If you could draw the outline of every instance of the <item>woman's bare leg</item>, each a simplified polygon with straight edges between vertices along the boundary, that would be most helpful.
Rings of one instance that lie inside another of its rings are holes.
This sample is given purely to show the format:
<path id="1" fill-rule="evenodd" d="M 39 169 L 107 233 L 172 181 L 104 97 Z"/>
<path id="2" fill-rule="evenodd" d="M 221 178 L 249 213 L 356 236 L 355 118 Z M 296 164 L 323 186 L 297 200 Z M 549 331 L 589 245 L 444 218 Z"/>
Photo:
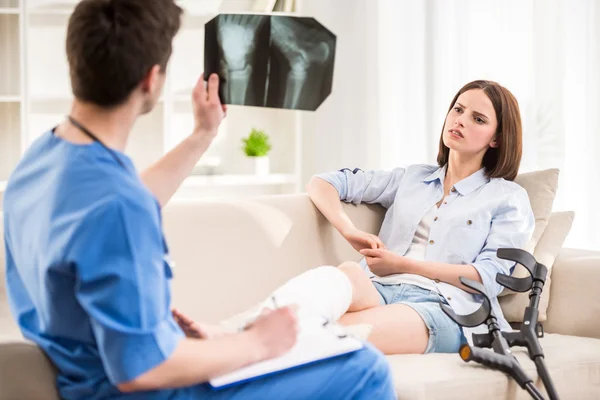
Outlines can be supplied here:
<path id="1" fill-rule="evenodd" d="M 362 268 L 356 262 L 345 262 L 337 267 L 325 266 L 314 268 L 290 279 L 274 291 L 271 295 L 258 305 L 244 313 L 224 321 L 225 325 L 238 324 L 241 317 L 243 323 L 247 320 L 252 320 L 265 308 L 271 308 L 277 306 L 294 305 L 298 306 L 299 316 L 322 316 L 331 321 L 336 321 L 347 312 L 364 310 L 379 305 L 379 295 Z"/>
<path id="2" fill-rule="evenodd" d="M 327 266 L 318 267 L 305 272 L 291 279 L 272 293 L 278 304 L 296 304 L 307 313 L 321 315 L 331 320 L 336 321 L 347 312 L 354 312 L 380 306 L 380 296 L 365 272 L 357 262 L 344 262 L 337 267 Z"/>
<path id="3" fill-rule="evenodd" d="M 320 315 L 332 320 L 337 320 L 343 325 L 367 324 L 373 326 L 368 340 L 385 354 L 407 354 L 412 353 L 421 354 L 425 351 L 429 337 L 428 330 L 420 315 L 413 308 L 400 304 L 380 306 L 380 296 L 372 283 L 360 266 L 354 262 L 344 262 L 337 267 L 327 266 L 315 268 L 293 278 L 272 293 L 278 305 L 297 304 L 301 312 L 310 315 Z M 268 298 L 263 304 L 267 306 L 272 304 Z"/>
<path id="4" fill-rule="evenodd" d="M 372 331 L 368 340 L 376 347 L 385 354 L 389 355 L 394 354 L 422 354 L 426 349 L 429 338 L 429 333 L 424 321 L 418 313 L 411 307 L 403 304 L 390 304 L 392 305 L 379 306 L 365 310 L 356 312 L 350 312 L 344 315 L 340 318 L 339 323 L 343 325 L 368 324 L 372 326 Z"/>
<path id="5" fill-rule="evenodd" d="M 337 267 L 348 276 L 352 286 L 352 300 L 347 312 L 354 312 L 376 307 L 380 305 L 380 297 L 377 291 L 371 281 L 367 276 L 361 266 L 355 262 L 345 262 Z"/>

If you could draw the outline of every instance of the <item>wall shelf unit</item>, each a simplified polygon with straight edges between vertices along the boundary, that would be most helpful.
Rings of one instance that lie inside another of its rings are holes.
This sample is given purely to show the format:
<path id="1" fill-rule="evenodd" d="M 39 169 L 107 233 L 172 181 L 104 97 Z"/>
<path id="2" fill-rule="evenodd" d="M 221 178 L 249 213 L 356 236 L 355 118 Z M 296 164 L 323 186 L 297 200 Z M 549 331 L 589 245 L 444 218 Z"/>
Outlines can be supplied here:
<path id="1" fill-rule="evenodd" d="M 64 48 L 67 22 L 78 0 L 53 1 L 49 0 L 0 0 L 0 191 L 26 149 L 42 134 L 63 121 L 69 111 L 72 99 L 66 56 Z M 249 107 L 229 106 L 228 115 L 210 149 L 200 161 L 197 170 L 201 171 L 204 164 L 217 162 L 216 174 L 208 176 L 192 175 L 182 184 L 181 195 L 187 198 L 203 198 L 205 192 L 211 197 L 224 197 L 296 192 L 300 190 L 300 147 L 299 112 L 294 111 Z M 180 31 L 175 39 L 164 90 L 159 102 L 149 114 L 142 116 L 136 124 L 127 151 L 138 169 L 144 169 L 191 133 L 193 122 L 191 106 L 191 92 L 203 68 L 204 24 L 221 12 L 250 12 L 256 5 L 256 0 L 179 0 L 179 4 L 186 10 Z M 253 128 L 264 129 L 271 137 L 273 149 L 270 155 L 271 175 L 265 176 L 254 175 L 253 162 L 244 155 L 241 149 L 242 139 Z"/>

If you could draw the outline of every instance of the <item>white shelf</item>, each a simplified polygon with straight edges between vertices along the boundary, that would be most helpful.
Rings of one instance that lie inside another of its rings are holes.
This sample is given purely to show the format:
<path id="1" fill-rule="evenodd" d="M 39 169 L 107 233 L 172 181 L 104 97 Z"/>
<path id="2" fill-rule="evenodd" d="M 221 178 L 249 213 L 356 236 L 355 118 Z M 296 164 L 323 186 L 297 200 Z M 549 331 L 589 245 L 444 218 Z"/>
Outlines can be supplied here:
<path id="1" fill-rule="evenodd" d="M 28 13 L 32 15 L 70 15 L 72 12 L 77 2 L 76 0 L 70 1 L 52 1 L 36 0 L 34 1 L 30 0 L 30 5 L 28 9 Z"/>
<path id="2" fill-rule="evenodd" d="M 68 94 L 36 94 L 30 96 L 30 102 L 37 102 L 41 103 L 48 102 L 70 102 L 73 100 L 73 96 Z"/>
<path id="3" fill-rule="evenodd" d="M 17 103 L 21 101 L 21 97 L 20 96 L 12 95 L 0 95 L 0 103 Z"/>
<path id="4" fill-rule="evenodd" d="M 0 7 L 0 15 L 18 15 L 20 12 L 21 11 L 17 8 L 13 7 Z"/>
<path id="5" fill-rule="evenodd" d="M 222 174 L 224 175 L 193 175 L 185 179 L 182 186 L 185 187 L 210 186 L 246 186 L 269 185 L 274 185 L 295 184 L 297 180 L 296 176 L 291 174 L 272 174 L 263 176 L 246 174 L 232 175 Z"/>
<path id="6" fill-rule="evenodd" d="M 201 187 L 234 186 L 261 186 L 284 185 L 291 185 L 296 183 L 297 179 L 295 175 L 287 174 L 272 174 L 264 176 L 252 175 L 192 175 L 185 179 L 180 188 L 185 189 Z M 4 192 L 7 185 L 7 181 L 0 181 L 0 193 Z"/>
<path id="7" fill-rule="evenodd" d="M 40 16 L 48 16 L 52 15 L 57 16 L 67 16 L 71 14 L 73 10 L 67 10 L 51 8 L 41 8 L 39 9 L 33 9 L 29 11 L 30 16 L 31 15 Z"/>

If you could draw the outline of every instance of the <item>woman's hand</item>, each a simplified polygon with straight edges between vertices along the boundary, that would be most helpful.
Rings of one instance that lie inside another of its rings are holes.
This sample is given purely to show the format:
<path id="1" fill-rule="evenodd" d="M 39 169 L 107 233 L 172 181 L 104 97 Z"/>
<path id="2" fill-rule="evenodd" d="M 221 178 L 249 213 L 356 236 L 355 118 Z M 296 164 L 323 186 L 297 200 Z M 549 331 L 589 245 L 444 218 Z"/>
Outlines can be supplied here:
<path id="1" fill-rule="evenodd" d="M 350 243 L 355 250 L 360 251 L 364 249 L 385 249 L 384 245 L 380 238 L 376 235 L 371 234 L 360 230 L 356 228 L 352 228 L 346 232 L 343 232 L 342 234 L 346 240 Z"/>
<path id="2" fill-rule="evenodd" d="M 370 270 L 376 275 L 381 277 L 393 274 L 406 272 L 403 270 L 404 260 L 405 258 L 387 249 L 363 249 L 359 251 L 365 258 Z"/>
<path id="3" fill-rule="evenodd" d="M 174 308 L 172 314 L 175 320 L 188 338 L 205 339 L 212 339 L 223 336 L 229 333 L 231 333 L 216 325 L 204 324 L 197 323 Z"/>

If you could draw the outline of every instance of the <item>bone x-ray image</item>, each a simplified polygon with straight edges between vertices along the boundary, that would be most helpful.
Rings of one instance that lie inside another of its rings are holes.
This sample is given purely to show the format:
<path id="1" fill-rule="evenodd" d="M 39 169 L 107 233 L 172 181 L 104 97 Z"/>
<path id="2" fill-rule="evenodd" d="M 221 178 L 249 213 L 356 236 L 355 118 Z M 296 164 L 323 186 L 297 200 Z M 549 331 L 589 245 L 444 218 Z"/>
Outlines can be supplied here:
<path id="1" fill-rule="evenodd" d="M 220 97 L 223 104 L 229 104 L 315 111 L 331 92 L 333 77 L 336 37 L 312 17 L 279 16 L 248 14 L 221 14 L 205 25 L 205 77 L 215 72 L 221 77 Z"/>

